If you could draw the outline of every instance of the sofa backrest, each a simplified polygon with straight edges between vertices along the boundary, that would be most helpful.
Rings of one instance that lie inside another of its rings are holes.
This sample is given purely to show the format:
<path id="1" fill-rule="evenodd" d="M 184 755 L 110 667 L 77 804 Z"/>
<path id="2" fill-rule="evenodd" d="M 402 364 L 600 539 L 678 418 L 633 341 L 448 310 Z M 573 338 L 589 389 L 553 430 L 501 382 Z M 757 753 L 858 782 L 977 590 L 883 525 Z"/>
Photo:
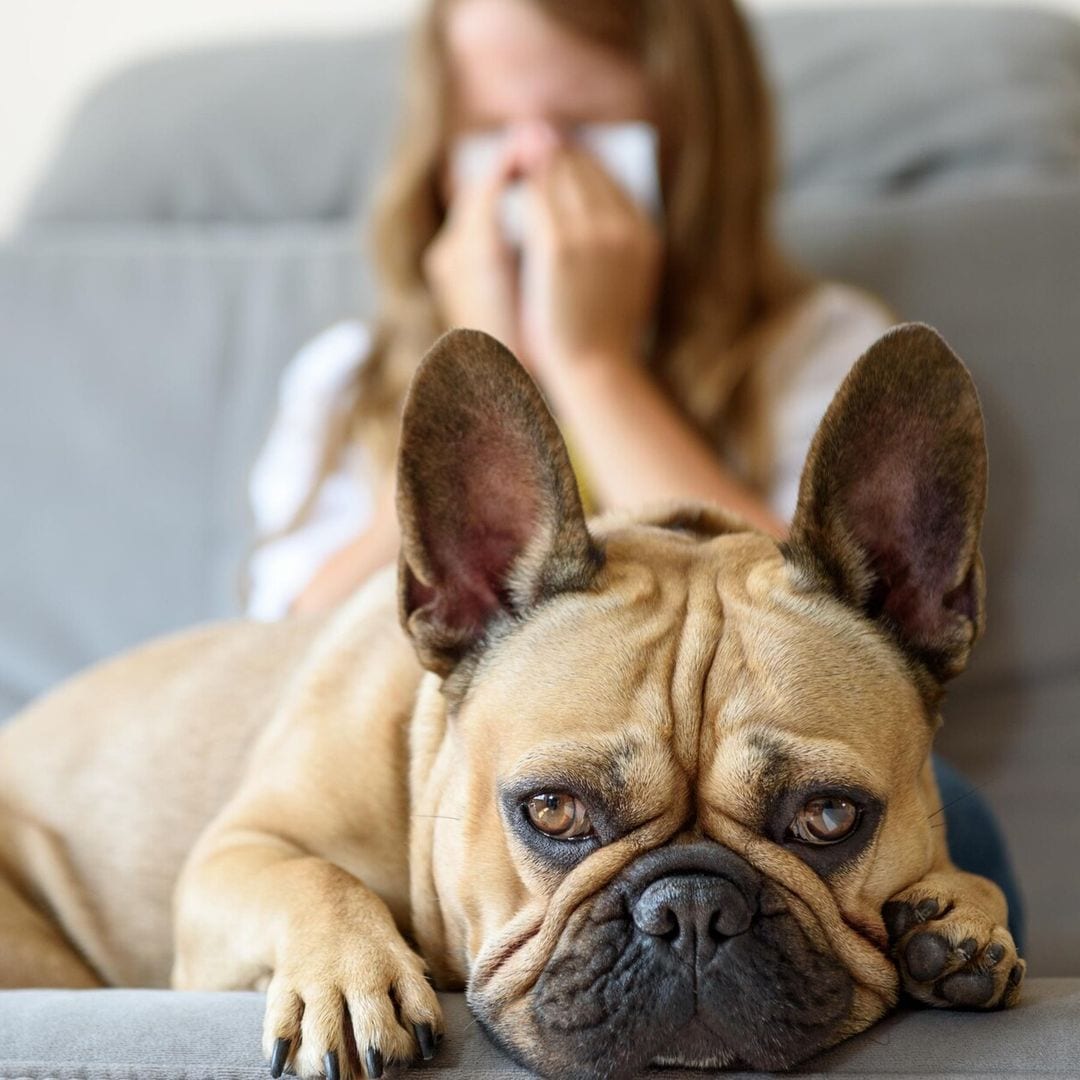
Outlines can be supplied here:
<path id="1" fill-rule="evenodd" d="M 150 59 L 103 82 L 78 112 L 26 210 L 28 223 L 328 221 L 347 217 L 365 209 L 391 141 L 408 51 L 403 32 L 361 36 L 314 37 L 217 46 Z M 993 6 L 949 5 L 917 8 L 879 4 L 863 8 L 777 11 L 753 20 L 778 103 L 785 197 L 804 199 L 866 198 L 904 191 L 985 186 L 1080 173 L 1080 23 L 1048 12 Z"/>

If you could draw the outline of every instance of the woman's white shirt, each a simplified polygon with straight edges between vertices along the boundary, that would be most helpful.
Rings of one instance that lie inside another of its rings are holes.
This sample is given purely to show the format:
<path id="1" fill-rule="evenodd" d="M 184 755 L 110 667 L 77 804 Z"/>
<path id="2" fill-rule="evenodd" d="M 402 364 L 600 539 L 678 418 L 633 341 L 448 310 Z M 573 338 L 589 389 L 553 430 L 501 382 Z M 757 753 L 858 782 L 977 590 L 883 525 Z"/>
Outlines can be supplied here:
<path id="1" fill-rule="evenodd" d="M 323 563 L 370 525 L 375 507 L 370 473 L 361 448 L 352 446 L 338 468 L 325 478 L 299 528 L 286 532 L 305 502 L 320 472 L 329 437 L 349 405 L 347 390 L 370 353 L 370 334 L 362 322 L 338 323 L 309 342 L 288 365 L 282 377 L 275 420 L 251 475 L 249 494 L 259 544 L 249 564 L 248 616 L 266 621 L 284 617 Z M 889 311 L 868 293 L 831 282 L 818 287 L 802 302 L 760 363 L 765 416 L 775 469 L 765 500 L 776 515 L 789 522 L 794 512 L 802 466 L 813 435 L 831 399 L 853 362 L 893 323 Z"/>
<path id="2" fill-rule="evenodd" d="M 818 287 L 800 304 L 785 331 L 763 359 L 760 374 L 765 405 L 763 411 L 768 443 L 772 448 L 773 469 L 766 500 L 774 513 L 788 523 L 794 516 L 802 470 L 811 441 L 830 402 L 853 363 L 896 321 L 891 311 L 871 294 L 849 286 L 830 283 Z"/>
<path id="3" fill-rule="evenodd" d="M 344 322 L 329 328 L 303 347 L 287 367 L 280 382 L 277 411 L 272 426 L 250 476 L 249 495 L 258 545 L 249 566 L 247 615 L 262 620 L 282 619 L 322 564 L 370 524 L 375 501 L 360 447 L 351 446 L 343 463 L 323 481 L 301 526 L 286 532 L 306 501 L 320 473 L 328 439 L 347 404 L 346 390 L 370 352 L 370 334 L 361 322 Z"/>

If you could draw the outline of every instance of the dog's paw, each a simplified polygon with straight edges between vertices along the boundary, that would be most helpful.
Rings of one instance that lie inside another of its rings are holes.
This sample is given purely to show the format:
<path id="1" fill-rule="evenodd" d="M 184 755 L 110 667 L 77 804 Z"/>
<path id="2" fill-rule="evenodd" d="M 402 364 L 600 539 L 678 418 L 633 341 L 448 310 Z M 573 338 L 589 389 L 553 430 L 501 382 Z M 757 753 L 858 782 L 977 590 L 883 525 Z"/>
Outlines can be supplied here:
<path id="1" fill-rule="evenodd" d="M 977 906 L 961 900 L 944 900 L 916 887 L 898 895 L 884 905 L 883 916 L 904 991 L 919 1002 L 936 1007 L 991 1009 L 1009 1007 L 1017 1002 L 1026 964 L 1018 955 L 1011 934 Z"/>
<path id="2" fill-rule="evenodd" d="M 423 962 L 401 939 L 391 942 L 344 942 L 331 953 L 305 952 L 302 947 L 286 955 L 269 982 L 263 1032 L 263 1050 L 275 1079 L 287 1070 L 305 1078 L 336 1080 L 383 1076 L 384 1066 L 432 1059 L 442 1027 L 441 1010 L 436 996 L 425 976 Z"/>

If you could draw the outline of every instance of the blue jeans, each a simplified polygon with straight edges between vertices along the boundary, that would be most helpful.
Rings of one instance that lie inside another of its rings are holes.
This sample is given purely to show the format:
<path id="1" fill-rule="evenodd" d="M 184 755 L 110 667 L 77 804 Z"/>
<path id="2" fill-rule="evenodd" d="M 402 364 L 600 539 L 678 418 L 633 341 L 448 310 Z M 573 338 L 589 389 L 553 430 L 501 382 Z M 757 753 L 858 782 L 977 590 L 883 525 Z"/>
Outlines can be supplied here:
<path id="1" fill-rule="evenodd" d="M 953 862 L 961 869 L 991 879 L 1003 890 L 1008 903 L 1008 925 L 1018 949 L 1023 952 L 1024 926 L 1022 897 L 1016 881 L 1003 836 L 990 808 L 978 791 L 958 772 L 935 755 L 933 762 L 945 816 L 949 850 Z"/>

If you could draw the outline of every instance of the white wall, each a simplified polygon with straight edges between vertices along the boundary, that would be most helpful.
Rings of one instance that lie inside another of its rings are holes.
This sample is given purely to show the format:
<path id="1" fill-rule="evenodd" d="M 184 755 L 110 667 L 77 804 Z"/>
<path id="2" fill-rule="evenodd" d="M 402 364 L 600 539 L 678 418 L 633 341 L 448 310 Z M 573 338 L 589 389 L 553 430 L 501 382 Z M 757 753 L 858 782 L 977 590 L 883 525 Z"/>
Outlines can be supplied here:
<path id="1" fill-rule="evenodd" d="M 112 69 L 141 55 L 182 45 L 239 37 L 352 29 L 406 20 L 423 0 L 0 0 L 0 236 L 10 228 L 26 193 L 51 150 L 65 120 L 88 87 Z M 754 7 L 807 6 L 831 2 L 864 4 L 897 0 L 745 0 Z M 1080 0 L 998 0 L 1016 5 L 1051 6 L 1080 13 Z M 932 0 L 902 0 L 913 4 Z"/>

